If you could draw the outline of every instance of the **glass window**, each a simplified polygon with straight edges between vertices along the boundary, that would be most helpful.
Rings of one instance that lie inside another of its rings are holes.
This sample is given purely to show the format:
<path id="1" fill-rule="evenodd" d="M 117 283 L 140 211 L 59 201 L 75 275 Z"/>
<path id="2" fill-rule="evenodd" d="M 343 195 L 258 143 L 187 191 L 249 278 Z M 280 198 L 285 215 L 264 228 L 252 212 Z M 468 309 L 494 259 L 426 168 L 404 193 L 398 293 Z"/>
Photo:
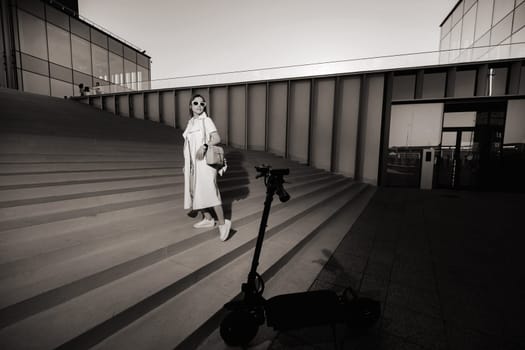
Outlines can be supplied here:
<path id="1" fill-rule="evenodd" d="M 495 0 L 494 6 L 494 10 L 493 19 L 492 25 L 496 25 L 499 21 L 511 12 L 514 8 L 514 0 Z"/>
<path id="2" fill-rule="evenodd" d="M 473 45 L 474 37 L 475 21 L 476 9 L 476 5 L 470 9 L 468 13 L 466 13 L 463 19 L 463 25 L 461 39 L 461 48 L 467 48 Z"/>
<path id="3" fill-rule="evenodd" d="M 110 37 L 108 37 L 109 46 L 109 50 L 121 56 L 123 56 L 123 44 L 118 41 Z"/>
<path id="4" fill-rule="evenodd" d="M 46 95 L 50 95 L 49 78 L 41 75 L 25 71 L 22 71 L 23 85 L 23 91 L 34 93 Z"/>
<path id="5" fill-rule="evenodd" d="M 75 88 L 75 91 L 79 90 L 78 89 L 78 85 L 81 84 L 90 88 L 94 85 L 93 84 L 92 76 L 75 71 L 73 71 L 73 76 Z"/>
<path id="6" fill-rule="evenodd" d="M 87 40 L 90 40 L 90 33 L 89 26 L 86 24 L 77 20 L 76 19 L 71 17 L 70 19 L 71 23 L 71 32 L 74 34 Z"/>
<path id="7" fill-rule="evenodd" d="M 137 81 L 141 83 L 138 84 L 138 89 L 149 89 L 149 79 L 150 81 L 149 74 L 149 70 L 139 65 L 137 65 Z"/>
<path id="8" fill-rule="evenodd" d="M 437 73 L 425 73 L 423 83 L 423 89 L 422 98 L 440 98 L 445 96 L 446 76 L 446 72 L 441 72 Z"/>
<path id="9" fill-rule="evenodd" d="M 449 61 L 449 51 L 448 51 L 450 48 L 450 32 L 443 40 L 442 38 L 440 50 L 444 52 L 442 52 L 440 53 L 439 63 L 448 63 Z"/>
<path id="10" fill-rule="evenodd" d="M 400 104 L 392 106 L 389 136 L 389 147 L 416 147 L 435 146 L 439 145 L 442 120 L 443 106 L 441 103 L 431 103 L 429 104 Z"/>
<path id="11" fill-rule="evenodd" d="M 476 70 L 467 70 L 463 71 L 456 71 L 455 88 L 455 92 L 454 97 L 467 97 L 474 96 L 474 91 L 476 76 Z"/>
<path id="12" fill-rule="evenodd" d="M 18 7 L 22 9 L 43 19 L 44 19 L 44 5 L 41 1 L 27 0 L 17 0 L 16 2 Z"/>
<path id="13" fill-rule="evenodd" d="M 460 42 L 461 36 L 461 22 L 460 22 L 452 29 L 451 34 L 450 50 L 451 50 L 449 54 L 449 60 L 452 61 L 456 59 L 459 55 Z"/>
<path id="14" fill-rule="evenodd" d="M 97 83 L 100 86 L 105 86 L 110 85 L 107 81 L 95 78 L 93 78 L 95 88 L 96 86 L 97 88 Z M 96 93 L 96 91 L 92 91 L 95 93 Z"/>
<path id="15" fill-rule="evenodd" d="M 455 146 L 456 144 L 457 132 L 455 131 L 449 132 L 451 131 L 443 131 L 442 136 L 441 146 L 445 147 L 450 146 Z"/>
<path id="16" fill-rule="evenodd" d="M 19 32 L 21 51 L 34 56 L 47 60 L 46 30 L 44 21 L 36 17 L 19 10 L 18 12 L 19 28 Z"/>
<path id="17" fill-rule="evenodd" d="M 450 33 L 441 40 L 441 43 L 440 50 L 449 50 L 450 48 Z"/>
<path id="18" fill-rule="evenodd" d="M 71 48 L 70 41 L 69 32 L 66 31 L 48 23 L 47 26 L 48 39 L 49 51 L 49 59 L 50 61 L 61 65 L 67 67 L 71 67 Z"/>
<path id="19" fill-rule="evenodd" d="M 441 37 L 443 37 L 447 34 L 448 34 L 451 28 L 452 15 L 451 17 L 450 15 L 444 23 L 441 29 Z"/>
<path id="20" fill-rule="evenodd" d="M 452 16 L 452 26 L 456 25 L 460 20 L 462 18 L 463 12 L 463 4 L 464 6 L 463 0 L 456 8 L 453 13 Z"/>
<path id="21" fill-rule="evenodd" d="M 46 16 L 47 22 L 53 23 L 54 24 L 68 31 L 69 31 L 69 16 L 66 14 L 51 6 L 47 5 L 46 6 Z"/>
<path id="22" fill-rule="evenodd" d="M 481 58 L 488 53 L 488 48 L 490 37 L 490 32 L 489 32 L 484 35 L 484 36 L 474 43 L 474 47 L 480 47 L 478 48 L 473 50 L 473 58 L 475 59 L 479 59 Z"/>
<path id="23" fill-rule="evenodd" d="M 494 27 L 493 26 L 490 42 L 491 45 L 496 45 L 500 43 L 511 35 L 512 18 L 512 14 L 510 14 L 504 19 L 500 22 Z"/>
<path id="24" fill-rule="evenodd" d="M 98 30 L 91 28 L 91 41 L 96 44 L 106 49 L 108 48 L 107 36 L 103 33 Z"/>
<path id="25" fill-rule="evenodd" d="M 448 112 L 444 114 L 443 127 L 474 127 L 476 124 L 476 112 Z"/>
<path id="26" fill-rule="evenodd" d="M 143 67 L 148 68 L 149 66 L 149 59 L 148 57 L 141 54 L 137 53 L 137 64 L 141 65 Z"/>
<path id="27" fill-rule="evenodd" d="M 125 58 L 130 61 L 136 63 L 136 51 L 126 46 L 124 46 L 124 58 Z"/>
<path id="28" fill-rule="evenodd" d="M 402 75 L 400 76 L 394 76 L 393 85 L 392 98 L 393 100 L 406 99 L 414 99 L 416 75 Z"/>
<path id="29" fill-rule="evenodd" d="M 461 27 L 461 23 L 459 23 L 452 29 L 451 34 L 451 36 L 450 49 L 455 50 L 459 49 L 460 47 Z"/>
<path id="30" fill-rule="evenodd" d="M 91 59 L 90 44 L 89 42 L 74 35 L 71 35 L 72 48 L 73 64 L 73 68 L 78 71 L 91 75 Z"/>
<path id="31" fill-rule="evenodd" d="M 109 52 L 109 59 L 110 81 L 115 84 L 123 84 L 124 82 L 124 70 L 123 63 L 124 65 L 123 57 L 122 57 L 111 52 Z"/>
<path id="32" fill-rule="evenodd" d="M 48 62 L 22 53 L 21 55 L 21 59 L 22 67 L 24 70 L 29 71 L 43 75 L 47 76 L 49 75 L 49 71 Z"/>
<path id="33" fill-rule="evenodd" d="M 59 80 L 51 79 L 51 95 L 57 97 L 72 96 L 73 94 L 73 85 Z"/>
<path id="34" fill-rule="evenodd" d="M 525 41 L 525 27 L 520 30 L 512 35 L 512 43 L 524 43 Z M 520 49 L 520 46 L 523 51 L 523 45 L 513 45 L 512 49 Z M 523 56 L 525 56 L 525 54 L 520 54 L 522 55 L 517 54 L 513 54 L 514 57 Z"/>
<path id="35" fill-rule="evenodd" d="M 465 0 L 464 11 L 465 13 L 470 10 L 470 9 L 472 6 L 476 1 L 477 0 Z"/>
<path id="36" fill-rule="evenodd" d="M 50 63 L 50 76 L 53 78 L 61 80 L 67 82 L 72 82 L 72 71 L 70 68 L 66 68 L 52 63 Z"/>
<path id="37" fill-rule="evenodd" d="M 520 83 L 520 89 L 519 93 L 521 94 L 525 94 L 525 66 L 521 66 Z"/>
<path id="38" fill-rule="evenodd" d="M 491 26 L 493 3 L 494 0 L 478 0 L 478 7 L 476 19 L 475 40 L 480 38 L 489 30 Z"/>
<path id="39" fill-rule="evenodd" d="M 124 62 L 125 82 L 125 83 L 130 85 L 125 85 L 129 88 L 136 89 L 137 76 L 136 69 L 136 64 L 125 59 Z"/>
<path id="40" fill-rule="evenodd" d="M 502 67 L 498 68 L 489 68 L 488 91 L 488 96 L 501 95 L 505 95 L 506 93 L 508 69 L 507 67 Z"/>
<path id="41" fill-rule="evenodd" d="M 108 51 L 95 45 L 92 45 L 92 53 L 93 71 L 93 75 L 99 79 L 109 81 L 108 53 Z"/>
<path id="42" fill-rule="evenodd" d="M 513 30 L 512 28 L 513 33 L 519 30 L 524 26 L 525 26 L 525 4 L 521 5 L 515 9 L 514 15 Z"/>

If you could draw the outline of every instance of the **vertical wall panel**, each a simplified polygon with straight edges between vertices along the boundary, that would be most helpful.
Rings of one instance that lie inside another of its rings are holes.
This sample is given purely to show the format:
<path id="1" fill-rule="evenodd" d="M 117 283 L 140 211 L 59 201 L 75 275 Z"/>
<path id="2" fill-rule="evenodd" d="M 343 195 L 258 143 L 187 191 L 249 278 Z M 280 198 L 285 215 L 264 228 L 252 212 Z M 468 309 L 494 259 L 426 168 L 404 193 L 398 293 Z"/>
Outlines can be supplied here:
<path id="1" fill-rule="evenodd" d="M 211 88 L 210 93 L 210 99 L 211 101 L 208 110 L 218 130 L 219 134 L 221 138 L 221 143 L 228 144 L 229 142 L 228 119 L 228 87 L 217 87 L 215 88 Z"/>
<path id="2" fill-rule="evenodd" d="M 270 83 L 269 88 L 268 135 L 268 151 L 281 156 L 285 156 L 286 144 L 286 131 L 287 127 L 286 123 L 287 103 L 287 82 L 278 82 L 276 83 Z"/>
<path id="3" fill-rule="evenodd" d="M 146 105 L 147 107 L 147 113 L 148 119 L 156 122 L 160 122 L 159 107 L 159 93 L 157 92 L 149 92 L 151 93 L 146 93 L 145 97 L 147 101 Z"/>
<path id="4" fill-rule="evenodd" d="M 266 84 L 248 85 L 248 149 L 263 151 L 265 150 L 266 120 L 265 122 L 266 114 Z"/>
<path id="5" fill-rule="evenodd" d="M 229 116 L 230 120 L 229 125 L 229 142 L 233 147 L 244 148 L 245 146 L 245 138 L 246 116 L 245 86 L 246 85 L 239 85 L 230 87 L 229 110 Z"/>
<path id="6" fill-rule="evenodd" d="M 289 127 L 290 129 L 288 135 L 289 158 L 302 163 L 306 163 L 308 160 L 309 125 L 310 93 L 311 85 L 309 80 L 304 81 L 292 81 L 290 95 Z"/>
<path id="7" fill-rule="evenodd" d="M 130 117 L 129 102 L 129 94 L 125 94 L 127 95 L 118 95 L 118 107 L 119 115 L 122 116 L 126 117 Z"/>
<path id="8" fill-rule="evenodd" d="M 360 180 L 377 186 L 378 169 L 379 165 L 381 126 L 383 98 L 384 74 L 368 76 L 368 88 L 366 92 L 362 92 L 367 94 L 366 105 L 363 109 L 364 114 L 360 120 L 360 149 L 361 153 L 359 158 L 361 163 L 359 167 L 361 170 Z"/>
<path id="9" fill-rule="evenodd" d="M 190 118 L 189 111 L 189 105 L 191 96 L 191 92 L 188 88 L 187 90 L 176 90 L 176 124 L 183 130 L 185 129 Z"/>
<path id="10" fill-rule="evenodd" d="M 162 119 L 165 124 L 174 127 L 176 126 L 175 121 L 175 106 L 174 91 L 168 91 L 164 92 L 161 92 L 160 98 L 160 102 L 161 106 L 160 108 L 162 112 Z"/>
<path id="11" fill-rule="evenodd" d="M 132 94 L 131 97 L 131 102 L 133 110 L 133 117 L 139 119 L 144 119 L 144 96 L 141 92 L 136 94 Z"/>
<path id="12" fill-rule="evenodd" d="M 340 84 L 340 107 L 339 126 L 335 131 L 337 134 L 338 143 L 336 146 L 336 151 L 337 155 L 335 167 L 334 168 L 336 172 L 354 178 L 355 176 L 355 168 L 357 145 L 358 122 L 360 90 L 360 77 L 351 77 L 349 78 L 342 78 Z"/>
<path id="13" fill-rule="evenodd" d="M 115 107 L 115 98 L 117 98 L 113 95 L 109 95 L 111 96 L 104 96 L 103 99 L 103 109 L 114 114 L 116 114 Z"/>
<path id="14" fill-rule="evenodd" d="M 98 96 L 94 97 L 90 97 L 90 104 L 95 107 L 99 109 L 103 109 L 102 98 L 101 96 Z"/>
<path id="15" fill-rule="evenodd" d="M 312 115 L 311 150 L 311 165 L 315 167 L 330 171 L 331 167 L 332 134 L 333 124 L 334 99 L 335 87 L 335 79 L 321 79 L 316 82 L 316 87 L 314 93 L 314 97 L 315 101 Z"/>

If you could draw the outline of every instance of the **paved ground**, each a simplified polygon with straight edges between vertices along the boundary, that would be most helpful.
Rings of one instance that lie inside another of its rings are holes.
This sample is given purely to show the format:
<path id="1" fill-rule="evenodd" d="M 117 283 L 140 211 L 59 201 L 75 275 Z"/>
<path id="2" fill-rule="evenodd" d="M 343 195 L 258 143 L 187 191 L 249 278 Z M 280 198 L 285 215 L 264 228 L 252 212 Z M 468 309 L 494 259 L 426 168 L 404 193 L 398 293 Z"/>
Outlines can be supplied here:
<path id="1" fill-rule="evenodd" d="M 272 342 L 271 349 L 515 349 L 525 349 L 525 271 L 524 236 L 525 194 L 463 192 L 439 190 L 425 191 L 387 188 L 379 190 L 357 222 L 329 260 L 310 289 L 333 289 L 340 292 L 348 284 L 359 290 L 361 294 L 381 300 L 383 313 L 380 322 L 367 336 L 353 337 L 343 325 L 337 327 L 335 339 L 330 327 L 319 327 L 279 333 Z"/>

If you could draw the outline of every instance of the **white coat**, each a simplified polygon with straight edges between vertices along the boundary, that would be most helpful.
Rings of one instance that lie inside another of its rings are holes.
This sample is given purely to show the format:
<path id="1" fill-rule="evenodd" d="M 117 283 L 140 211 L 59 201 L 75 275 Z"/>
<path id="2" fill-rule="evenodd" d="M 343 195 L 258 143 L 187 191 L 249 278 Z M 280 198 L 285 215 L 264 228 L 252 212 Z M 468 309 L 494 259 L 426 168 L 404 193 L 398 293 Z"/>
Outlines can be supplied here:
<path id="1" fill-rule="evenodd" d="M 205 143 L 209 142 L 211 133 L 217 132 L 216 127 L 211 118 L 207 117 L 206 113 L 202 113 L 200 116 L 191 118 L 188 123 L 183 135 L 185 141 L 184 146 L 184 208 L 196 210 L 217 206 L 222 204 L 220 193 L 217 184 L 217 171 L 215 168 L 208 166 L 205 159 L 200 160 L 196 159 L 197 150 Z"/>

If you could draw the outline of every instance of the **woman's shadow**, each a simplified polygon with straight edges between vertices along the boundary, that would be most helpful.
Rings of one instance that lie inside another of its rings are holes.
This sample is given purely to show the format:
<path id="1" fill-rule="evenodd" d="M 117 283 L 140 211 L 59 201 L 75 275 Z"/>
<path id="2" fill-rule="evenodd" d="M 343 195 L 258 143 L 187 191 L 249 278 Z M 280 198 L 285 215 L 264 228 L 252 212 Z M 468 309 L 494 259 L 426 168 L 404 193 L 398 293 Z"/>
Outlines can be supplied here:
<path id="1" fill-rule="evenodd" d="M 225 158 L 228 166 L 227 170 L 223 176 L 218 178 L 218 186 L 221 194 L 224 214 L 226 219 L 231 219 L 233 203 L 247 198 L 250 192 L 249 186 L 250 182 L 250 176 L 248 172 L 244 167 L 245 156 L 242 152 L 235 150 L 226 150 Z M 230 233 L 230 239 L 238 231 L 232 229 Z"/>

